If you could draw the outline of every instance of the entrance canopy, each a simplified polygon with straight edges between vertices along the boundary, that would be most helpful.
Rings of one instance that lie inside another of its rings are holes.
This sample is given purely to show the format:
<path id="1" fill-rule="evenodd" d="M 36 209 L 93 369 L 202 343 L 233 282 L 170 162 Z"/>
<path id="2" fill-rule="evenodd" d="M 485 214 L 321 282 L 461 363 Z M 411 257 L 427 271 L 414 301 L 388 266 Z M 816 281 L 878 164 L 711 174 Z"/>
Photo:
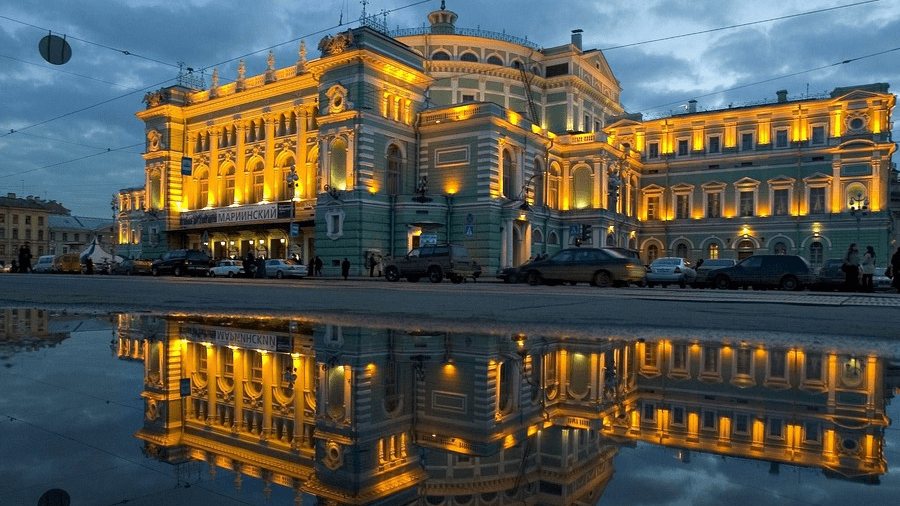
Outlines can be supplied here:
<path id="1" fill-rule="evenodd" d="M 122 262 L 123 258 L 105 251 L 98 243 L 96 237 L 94 237 L 91 243 L 80 255 L 81 262 L 84 263 L 89 257 L 93 264 L 100 264 L 106 261 L 118 263 Z"/>

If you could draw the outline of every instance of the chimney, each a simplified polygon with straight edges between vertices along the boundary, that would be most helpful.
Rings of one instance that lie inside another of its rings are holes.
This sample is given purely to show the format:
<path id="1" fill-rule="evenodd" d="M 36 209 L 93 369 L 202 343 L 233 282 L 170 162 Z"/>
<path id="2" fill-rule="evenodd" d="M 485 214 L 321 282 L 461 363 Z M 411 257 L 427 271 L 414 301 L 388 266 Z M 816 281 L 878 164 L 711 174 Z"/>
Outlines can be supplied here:
<path id="1" fill-rule="evenodd" d="M 583 29 L 576 29 L 572 31 L 571 42 L 578 50 L 582 50 L 582 37 Z"/>
<path id="2" fill-rule="evenodd" d="M 783 103 L 787 102 L 787 90 L 780 90 L 776 92 L 777 98 L 777 102 L 779 103 Z"/>
<path id="3" fill-rule="evenodd" d="M 697 101 L 692 99 L 693 100 L 689 100 L 688 105 L 688 113 L 696 113 L 697 111 Z"/>

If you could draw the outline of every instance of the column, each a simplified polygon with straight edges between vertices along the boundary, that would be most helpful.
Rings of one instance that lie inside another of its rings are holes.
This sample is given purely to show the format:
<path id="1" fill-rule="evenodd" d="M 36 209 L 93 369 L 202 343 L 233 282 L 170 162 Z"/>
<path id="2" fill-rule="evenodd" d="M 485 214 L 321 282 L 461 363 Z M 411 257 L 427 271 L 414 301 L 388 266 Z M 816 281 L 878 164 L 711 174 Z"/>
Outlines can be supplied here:
<path id="1" fill-rule="evenodd" d="M 247 190 L 245 172 L 246 168 L 245 149 L 246 126 L 243 120 L 238 120 L 236 127 L 237 142 L 236 146 L 235 175 L 235 204 L 241 204 L 247 202 L 248 198 L 246 194 Z"/>
<path id="2" fill-rule="evenodd" d="M 274 202 L 280 200 L 282 186 L 284 185 L 284 178 L 279 169 L 275 165 L 275 148 L 274 144 L 275 130 L 274 114 L 267 113 L 262 116 L 265 123 L 265 178 L 267 182 L 264 186 L 264 199 L 270 202 Z"/>
<path id="3" fill-rule="evenodd" d="M 310 198 L 314 195 L 315 175 L 311 174 L 307 165 L 308 150 L 306 142 L 307 124 L 307 113 L 302 106 L 295 108 L 297 120 L 297 131 L 295 151 L 295 166 L 298 174 L 301 178 L 302 190 L 297 196 L 301 198 Z"/>
<path id="4" fill-rule="evenodd" d="M 604 190 L 607 188 L 607 176 L 605 164 L 604 165 L 602 158 L 594 161 L 593 171 L 595 176 L 592 202 L 592 207 L 596 209 L 606 208 L 607 202 L 607 191 Z"/>

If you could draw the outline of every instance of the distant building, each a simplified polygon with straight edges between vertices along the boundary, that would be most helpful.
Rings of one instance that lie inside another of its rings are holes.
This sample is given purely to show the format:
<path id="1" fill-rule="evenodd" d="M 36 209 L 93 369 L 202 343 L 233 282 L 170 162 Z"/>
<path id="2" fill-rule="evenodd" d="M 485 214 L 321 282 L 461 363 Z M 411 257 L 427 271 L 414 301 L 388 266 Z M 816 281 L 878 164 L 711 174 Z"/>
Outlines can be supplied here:
<path id="1" fill-rule="evenodd" d="M 48 227 L 50 213 L 46 201 L 30 196 L 26 198 L 18 198 L 15 193 L 8 193 L 6 197 L 0 197 L 0 261 L 5 265 L 10 265 L 13 260 L 18 261 L 18 252 L 20 247 L 28 243 L 32 256 L 32 264 L 36 261 L 39 256 L 48 254 L 50 245 Z"/>
<path id="2" fill-rule="evenodd" d="M 149 258 L 175 247 L 204 248 L 213 256 L 323 257 L 327 273 L 338 273 L 337 259 L 348 257 L 356 273 L 365 268 L 367 255 L 400 255 L 426 241 L 465 244 L 487 272 L 576 244 L 615 245 L 639 250 L 645 262 L 659 256 L 738 258 L 756 252 L 798 253 L 815 263 L 842 253 L 851 241 L 874 245 L 884 259 L 896 241 L 896 216 L 890 212 L 889 184 L 892 168 L 891 114 L 896 101 L 885 83 L 837 89 L 828 97 L 788 99 L 785 91 L 773 103 L 715 111 L 698 111 L 694 102 L 685 114 L 650 120 L 626 113 L 619 102 L 620 86 L 600 50 L 583 50 L 580 30 L 573 32 L 569 43 L 547 49 L 510 35 L 456 27 L 457 14 L 443 9 L 429 13 L 429 27 L 391 32 L 374 19 L 364 19 L 361 27 L 325 37 L 319 43 L 320 57 L 310 59 L 302 42 L 297 63 L 277 70 L 271 52 L 266 73 L 248 78 L 242 61 L 235 81 L 220 85 L 217 70 L 207 91 L 177 85 L 148 94 L 138 116 L 146 125 L 145 179 L 143 189 L 123 190 L 119 197 L 119 240 Z"/>
<path id="3" fill-rule="evenodd" d="M 55 214 L 51 214 L 49 218 L 50 254 L 73 253 L 81 253 L 89 246 L 95 237 L 103 249 L 115 253 L 115 236 L 114 232 L 115 220 L 108 218 L 94 218 Z"/>

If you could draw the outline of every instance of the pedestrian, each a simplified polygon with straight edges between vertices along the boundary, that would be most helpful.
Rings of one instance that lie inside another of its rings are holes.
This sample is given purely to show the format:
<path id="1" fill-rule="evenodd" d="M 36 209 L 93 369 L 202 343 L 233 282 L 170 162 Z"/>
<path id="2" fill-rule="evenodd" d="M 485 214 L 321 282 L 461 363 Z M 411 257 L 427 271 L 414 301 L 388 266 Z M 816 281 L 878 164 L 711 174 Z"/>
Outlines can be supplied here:
<path id="1" fill-rule="evenodd" d="M 861 263 L 862 283 L 861 291 L 870 293 L 874 292 L 873 277 L 875 270 L 875 258 L 876 256 L 872 245 L 867 247 Z"/>
<path id="2" fill-rule="evenodd" d="M 89 255 L 85 260 L 85 274 L 92 275 L 94 272 L 94 266 L 92 258 Z"/>
<path id="3" fill-rule="evenodd" d="M 890 261 L 890 265 L 892 277 L 892 285 L 899 294 L 900 292 L 900 248 L 899 246 L 892 256 Z"/>
<path id="4" fill-rule="evenodd" d="M 374 277 L 374 271 L 376 264 L 376 259 L 375 261 L 374 253 L 373 253 L 368 257 L 368 261 L 367 261 L 369 269 L 369 273 L 370 277 Z"/>
<path id="5" fill-rule="evenodd" d="M 342 275 L 345 280 L 347 280 L 349 275 L 350 265 L 349 259 L 345 257 L 341 264 L 341 269 Z"/>
<path id="6" fill-rule="evenodd" d="M 315 276 L 315 257 L 312 255 L 310 255 L 308 265 L 308 275 L 312 277 Z"/>
<path id="7" fill-rule="evenodd" d="M 254 257 L 252 252 L 248 252 L 243 261 L 242 261 L 245 276 L 250 278 L 254 277 L 255 266 L 255 262 Z"/>
<path id="8" fill-rule="evenodd" d="M 855 292 L 859 291 L 859 283 L 860 261 L 859 250 L 856 244 L 852 242 L 843 258 L 841 269 L 845 274 L 844 292 Z"/>
<path id="9" fill-rule="evenodd" d="M 323 261 L 322 260 L 319 256 L 316 256 L 315 261 L 315 275 L 317 276 L 321 276 L 322 274 Z"/>
<path id="10" fill-rule="evenodd" d="M 20 248 L 18 254 L 18 259 L 19 271 L 22 273 L 27 273 L 31 271 L 31 264 L 32 254 L 30 250 L 30 246 L 28 242 L 25 242 Z"/>
<path id="11" fill-rule="evenodd" d="M 256 278 L 266 278 L 265 260 L 265 256 L 261 255 L 257 257 L 256 264 Z"/>

